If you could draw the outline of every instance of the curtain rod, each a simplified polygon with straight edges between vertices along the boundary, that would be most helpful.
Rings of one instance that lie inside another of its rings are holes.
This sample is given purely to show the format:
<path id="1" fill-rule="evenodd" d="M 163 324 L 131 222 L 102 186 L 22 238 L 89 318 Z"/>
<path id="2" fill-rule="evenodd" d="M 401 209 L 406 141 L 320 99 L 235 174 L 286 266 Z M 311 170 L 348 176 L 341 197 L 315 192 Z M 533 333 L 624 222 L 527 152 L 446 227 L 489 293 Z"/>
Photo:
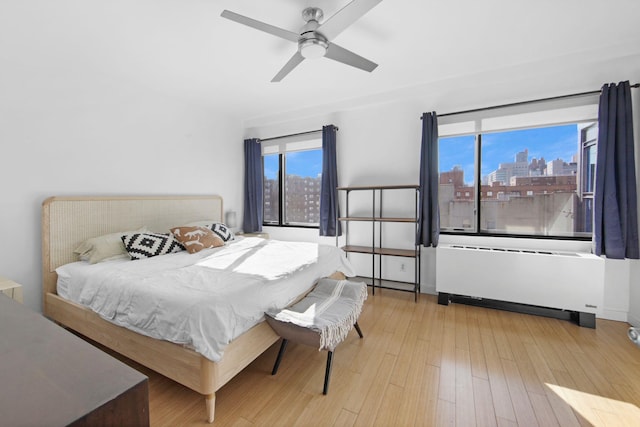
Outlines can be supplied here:
<path id="1" fill-rule="evenodd" d="M 583 96 L 593 95 L 601 93 L 601 89 L 596 91 L 592 91 L 573 94 L 563 95 L 558 96 L 539 99 L 518 102 L 487 107 L 467 110 L 449 113 L 442 114 L 438 114 L 437 117 L 443 117 L 462 114 L 477 112 L 509 107 L 524 105 L 533 103 L 549 101 Z M 630 85 L 630 88 L 640 88 L 640 83 L 635 83 L 637 84 Z M 422 117 L 419 118 L 422 120 Z"/>
<path id="2" fill-rule="evenodd" d="M 320 130 L 315 130 L 291 134 L 274 137 L 271 137 L 262 139 L 258 138 L 257 141 L 259 143 L 265 141 L 267 141 L 279 139 L 290 137 L 299 136 L 316 133 L 322 132 L 322 129 L 318 129 Z M 339 128 L 334 126 L 337 132 Z"/>

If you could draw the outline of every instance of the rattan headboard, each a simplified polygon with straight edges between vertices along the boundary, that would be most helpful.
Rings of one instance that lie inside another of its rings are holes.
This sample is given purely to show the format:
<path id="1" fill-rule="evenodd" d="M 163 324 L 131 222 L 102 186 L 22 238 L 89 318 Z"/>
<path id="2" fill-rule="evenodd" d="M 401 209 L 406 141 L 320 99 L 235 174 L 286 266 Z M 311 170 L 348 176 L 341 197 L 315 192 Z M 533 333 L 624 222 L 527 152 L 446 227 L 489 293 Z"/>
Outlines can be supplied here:
<path id="1" fill-rule="evenodd" d="M 73 251 L 79 244 L 89 238 L 115 232 L 131 230 L 145 226 L 152 231 L 166 233 L 172 227 L 195 221 L 206 220 L 222 221 L 223 215 L 222 197 L 216 196 L 127 196 L 125 197 L 50 197 L 43 202 L 42 215 L 42 251 L 43 273 L 43 291 L 45 295 L 49 292 L 55 293 L 57 277 L 55 271 L 58 266 L 78 260 Z"/>

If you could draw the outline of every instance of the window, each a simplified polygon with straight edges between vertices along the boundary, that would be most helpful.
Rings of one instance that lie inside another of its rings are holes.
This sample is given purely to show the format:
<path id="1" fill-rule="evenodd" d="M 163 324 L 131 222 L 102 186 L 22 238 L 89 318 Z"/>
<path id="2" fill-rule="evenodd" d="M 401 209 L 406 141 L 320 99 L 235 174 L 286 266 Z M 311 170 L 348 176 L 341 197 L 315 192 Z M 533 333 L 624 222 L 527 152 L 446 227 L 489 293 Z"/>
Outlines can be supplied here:
<path id="1" fill-rule="evenodd" d="M 280 158 L 279 154 L 272 154 L 263 156 L 263 224 L 279 224 L 280 220 Z"/>
<path id="2" fill-rule="evenodd" d="M 591 238 L 592 228 L 593 185 L 596 161 L 597 125 L 597 100 L 592 99 L 555 108 L 525 111 L 490 111 L 491 117 L 464 117 L 454 120 L 446 118 L 439 126 L 439 200 L 441 231 L 446 232 L 525 237 L 578 238 Z"/>
<path id="3" fill-rule="evenodd" d="M 322 141 L 316 137 L 311 140 L 307 134 L 306 138 L 281 138 L 274 142 L 263 142 L 263 184 L 264 188 L 263 225 L 280 226 L 308 226 L 317 227 L 319 223 L 319 212 L 322 164 Z"/>
<path id="4" fill-rule="evenodd" d="M 462 191 L 469 189 L 470 194 L 476 194 L 474 178 L 475 174 L 474 154 L 475 150 L 475 136 L 459 136 L 446 139 L 446 144 L 441 137 L 439 145 L 439 162 L 440 166 L 439 183 L 439 200 L 441 229 L 446 230 L 470 230 L 475 222 L 470 218 L 474 217 L 475 207 L 474 200 L 461 197 Z"/>
<path id="5" fill-rule="evenodd" d="M 582 166 L 579 184 L 579 203 L 578 216 L 576 220 L 580 223 L 585 232 L 592 233 L 593 202 L 595 182 L 596 152 L 596 146 L 598 131 L 597 123 L 593 123 L 581 126 L 579 130 L 580 134 L 581 155 L 580 160 Z"/>

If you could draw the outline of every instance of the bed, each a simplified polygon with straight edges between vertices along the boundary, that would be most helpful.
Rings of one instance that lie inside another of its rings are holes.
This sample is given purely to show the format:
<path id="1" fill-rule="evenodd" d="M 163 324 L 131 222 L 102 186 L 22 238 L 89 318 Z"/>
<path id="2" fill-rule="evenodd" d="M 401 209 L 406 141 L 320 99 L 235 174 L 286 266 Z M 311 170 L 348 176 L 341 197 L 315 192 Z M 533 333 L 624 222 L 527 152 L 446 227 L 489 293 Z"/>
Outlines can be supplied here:
<path id="1" fill-rule="evenodd" d="M 57 293 L 58 279 L 57 270 L 80 264 L 74 250 L 83 242 L 90 238 L 116 232 L 146 227 L 150 232 L 165 233 L 172 227 L 197 221 L 210 220 L 222 222 L 223 212 L 223 202 L 219 196 L 181 196 L 175 197 L 144 196 L 140 197 L 52 197 L 43 202 L 42 215 L 43 307 L 44 314 L 55 321 L 149 368 L 190 388 L 204 396 L 208 421 L 213 423 L 215 411 L 215 392 L 279 339 L 265 321 L 257 321 L 232 339 L 224 348 L 219 358 L 205 351 L 197 352 L 195 347 L 172 342 L 136 332 L 106 320 L 100 315 L 82 304 L 63 297 Z M 291 288 L 292 295 L 286 297 L 291 300 L 299 298 L 308 292 L 319 277 L 299 276 L 304 278 L 305 283 L 294 286 L 288 284 L 283 288 Z M 238 243 L 262 249 L 261 244 L 254 238 Z M 343 277 L 348 268 L 336 268 L 329 277 Z M 186 259 L 185 254 L 171 254 L 177 259 Z M 145 261 L 127 261 L 133 265 L 137 262 L 141 265 Z"/>

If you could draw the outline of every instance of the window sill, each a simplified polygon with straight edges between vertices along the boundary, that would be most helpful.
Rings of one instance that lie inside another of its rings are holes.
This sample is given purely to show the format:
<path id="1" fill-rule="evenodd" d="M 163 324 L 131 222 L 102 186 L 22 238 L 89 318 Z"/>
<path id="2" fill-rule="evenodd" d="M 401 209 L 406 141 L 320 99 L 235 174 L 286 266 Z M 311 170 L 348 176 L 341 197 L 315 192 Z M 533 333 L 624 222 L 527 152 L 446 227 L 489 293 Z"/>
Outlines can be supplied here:
<path id="1" fill-rule="evenodd" d="M 545 240 L 574 241 L 592 241 L 592 236 L 585 237 L 579 236 L 560 236 L 538 235 L 515 234 L 497 233 L 489 233 L 469 231 L 453 229 L 451 230 L 440 230 L 441 235 L 463 236 L 476 237 L 480 238 L 484 237 L 491 238 L 524 239 Z"/>
<path id="2" fill-rule="evenodd" d="M 310 225 L 288 224 L 275 224 L 263 223 L 263 227 L 285 228 L 292 228 L 313 229 L 319 229 L 319 225 Z"/>
<path id="3" fill-rule="evenodd" d="M 529 236 L 473 234 L 471 233 L 448 233 L 442 232 L 440 236 L 439 243 L 446 244 L 459 244 L 477 246 L 499 247 L 523 249 L 548 250 L 585 252 L 591 252 L 591 240 L 580 239 L 558 238 L 545 237 L 545 238 Z"/>

